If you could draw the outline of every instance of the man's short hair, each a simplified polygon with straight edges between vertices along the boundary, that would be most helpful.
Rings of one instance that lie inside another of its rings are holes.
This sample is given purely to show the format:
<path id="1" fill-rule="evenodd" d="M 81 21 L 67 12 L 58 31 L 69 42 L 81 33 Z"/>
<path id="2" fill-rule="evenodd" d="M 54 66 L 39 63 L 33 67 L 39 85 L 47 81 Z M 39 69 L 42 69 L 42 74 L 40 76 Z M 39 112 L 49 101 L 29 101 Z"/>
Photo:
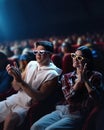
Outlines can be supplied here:
<path id="1" fill-rule="evenodd" d="M 38 45 L 44 46 L 46 50 L 51 52 L 52 54 L 54 50 L 53 47 L 53 43 L 52 43 L 48 41 L 38 41 L 40 42 L 36 42 L 36 47 L 40 46 Z"/>

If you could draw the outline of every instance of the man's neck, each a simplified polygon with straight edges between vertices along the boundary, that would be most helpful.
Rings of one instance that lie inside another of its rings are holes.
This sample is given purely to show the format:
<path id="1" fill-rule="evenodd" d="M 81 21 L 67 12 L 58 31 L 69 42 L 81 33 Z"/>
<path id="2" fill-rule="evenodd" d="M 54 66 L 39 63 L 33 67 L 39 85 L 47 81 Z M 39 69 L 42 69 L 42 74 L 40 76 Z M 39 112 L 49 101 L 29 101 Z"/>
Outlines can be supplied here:
<path id="1" fill-rule="evenodd" d="M 50 63 L 51 62 L 48 62 L 44 63 L 39 63 L 40 68 L 41 67 L 44 66 L 48 66 Z"/>

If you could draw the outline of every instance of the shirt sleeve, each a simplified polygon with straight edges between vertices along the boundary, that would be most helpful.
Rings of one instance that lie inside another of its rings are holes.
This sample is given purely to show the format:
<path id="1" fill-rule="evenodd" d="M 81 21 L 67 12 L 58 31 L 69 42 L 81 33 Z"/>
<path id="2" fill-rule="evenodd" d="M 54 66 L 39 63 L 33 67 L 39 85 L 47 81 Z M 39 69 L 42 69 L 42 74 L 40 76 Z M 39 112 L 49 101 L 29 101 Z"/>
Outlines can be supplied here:
<path id="1" fill-rule="evenodd" d="M 95 102 L 99 102 L 102 97 L 102 90 L 103 92 L 101 85 L 102 87 L 102 74 L 100 73 L 95 72 L 92 76 L 90 80 L 92 86 L 92 90 L 89 94 L 89 97 L 93 99 Z"/>

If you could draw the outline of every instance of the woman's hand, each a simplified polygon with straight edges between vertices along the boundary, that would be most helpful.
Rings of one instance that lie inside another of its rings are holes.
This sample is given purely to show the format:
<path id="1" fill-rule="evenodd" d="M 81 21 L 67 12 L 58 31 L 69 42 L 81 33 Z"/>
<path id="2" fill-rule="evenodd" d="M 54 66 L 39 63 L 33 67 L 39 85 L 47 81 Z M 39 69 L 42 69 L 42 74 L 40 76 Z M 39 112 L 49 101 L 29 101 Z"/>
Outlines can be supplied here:
<path id="1" fill-rule="evenodd" d="M 21 73 L 15 61 L 14 64 L 15 65 L 12 65 L 8 64 L 6 68 L 7 71 L 9 75 L 13 76 L 14 80 L 18 82 L 21 82 L 22 80 Z"/>
<path id="2" fill-rule="evenodd" d="M 81 62 L 78 68 L 77 66 L 77 82 L 82 83 L 86 80 L 87 76 L 86 72 L 87 73 L 86 71 L 87 69 L 87 64 L 86 62 L 83 66 Z"/>

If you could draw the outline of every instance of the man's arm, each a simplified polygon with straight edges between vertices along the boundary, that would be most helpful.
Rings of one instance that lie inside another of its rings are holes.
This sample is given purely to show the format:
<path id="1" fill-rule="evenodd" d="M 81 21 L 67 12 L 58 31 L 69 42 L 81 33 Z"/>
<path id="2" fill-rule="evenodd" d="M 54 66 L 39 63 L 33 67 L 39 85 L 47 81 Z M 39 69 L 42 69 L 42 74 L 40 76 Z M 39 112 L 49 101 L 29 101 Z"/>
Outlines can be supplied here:
<path id="1" fill-rule="evenodd" d="M 27 83 L 22 80 L 22 82 L 19 82 L 19 84 L 21 88 L 22 89 L 35 101 L 39 101 L 43 100 L 49 96 L 55 89 L 55 88 L 58 84 L 58 77 L 55 77 L 54 79 L 47 81 L 42 84 L 41 85 L 39 90 L 33 90 Z"/>
<path id="2" fill-rule="evenodd" d="M 28 95 L 34 100 L 37 101 L 44 100 L 49 94 L 50 96 L 50 93 L 54 91 L 55 88 L 58 83 L 58 77 L 55 77 L 54 79 L 47 81 L 40 85 L 42 86 L 38 87 L 40 88 L 39 90 L 35 90 L 30 87 L 32 86 L 30 86 L 24 81 L 25 73 L 25 71 L 23 75 L 22 76 L 17 66 L 15 65 L 16 66 L 12 66 L 8 65 L 7 68 L 8 73 L 12 76 L 13 76 L 14 80 L 13 82 L 15 83 L 13 84 L 15 88 L 17 86 L 19 91 L 19 89 L 20 89 L 24 90 L 27 94 Z"/>

